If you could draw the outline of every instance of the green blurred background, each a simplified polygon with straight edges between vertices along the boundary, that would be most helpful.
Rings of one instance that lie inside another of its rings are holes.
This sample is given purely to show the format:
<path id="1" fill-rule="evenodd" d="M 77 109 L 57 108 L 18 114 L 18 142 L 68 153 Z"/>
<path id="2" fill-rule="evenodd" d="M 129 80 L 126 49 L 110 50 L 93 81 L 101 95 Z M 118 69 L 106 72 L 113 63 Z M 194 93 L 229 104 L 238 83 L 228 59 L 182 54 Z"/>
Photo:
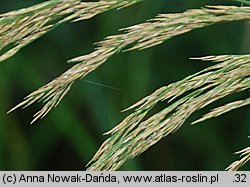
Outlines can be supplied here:
<path id="1" fill-rule="evenodd" d="M 135 51 L 123 53 L 114 56 L 98 69 L 82 80 L 76 82 L 69 93 L 58 106 L 45 117 L 34 125 L 29 125 L 32 119 L 33 114 L 43 106 L 40 102 L 24 110 L 19 110 L 7 115 L 6 112 L 21 101 L 26 95 L 50 81 L 73 65 L 65 63 L 68 59 L 91 52 L 94 48 L 93 43 L 101 40 L 106 36 L 118 33 L 118 29 L 142 22 L 153 17 L 159 13 L 168 13 L 179 12 L 192 8 L 198 8 L 205 5 L 220 4 L 233 4 L 229 1 L 199 0 L 180 0 L 176 1 L 164 0 L 146 0 L 141 3 L 118 11 L 112 10 L 85 21 L 64 24 L 54 30 L 23 49 L 15 56 L 0 64 L 0 170 L 85 170 L 85 166 L 92 157 L 106 137 L 102 135 L 121 121 L 129 113 L 121 113 L 120 111 L 162 86 L 177 81 L 210 65 L 208 62 L 193 61 L 188 58 L 213 54 L 239 54 L 250 53 L 250 24 L 246 21 L 220 24 L 198 30 L 173 38 L 159 46 L 141 51 Z M 165 138 L 135 159 L 128 161 L 120 170 L 224 170 L 230 163 L 239 157 L 232 154 L 249 145 L 249 139 L 250 107 L 248 106 L 229 113 L 218 118 L 212 119 L 194 126 L 189 124 L 213 107 L 233 100 L 249 97 L 249 91 L 225 98 L 201 111 L 194 114 L 179 131 Z M 14 0 L 10 1 L 0 0 L 0 13 L 29 6 L 44 1 L 32 0 L 26 1 Z M 163 103 L 158 106 L 158 110 L 167 105 Z M 241 169 L 250 170 L 250 164 Z"/>

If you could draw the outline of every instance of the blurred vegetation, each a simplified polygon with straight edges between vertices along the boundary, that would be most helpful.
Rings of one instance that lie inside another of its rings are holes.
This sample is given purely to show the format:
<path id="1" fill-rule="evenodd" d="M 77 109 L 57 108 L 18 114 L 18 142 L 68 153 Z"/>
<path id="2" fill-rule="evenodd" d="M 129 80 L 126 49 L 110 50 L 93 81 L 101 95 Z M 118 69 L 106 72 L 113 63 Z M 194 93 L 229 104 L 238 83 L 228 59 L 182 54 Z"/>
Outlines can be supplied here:
<path id="1" fill-rule="evenodd" d="M 214 25 L 203 29 L 199 29 L 172 39 L 159 46 L 141 51 L 135 51 L 123 53 L 116 55 L 98 69 L 82 80 L 77 82 L 61 103 L 43 119 L 39 121 L 34 125 L 27 125 L 32 121 L 32 116 L 42 105 L 37 104 L 25 110 L 19 110 L 7 115 L 7 111 L 22 100 L 29 93 L 55 78 L 71 66 L 65 61 L 76 56 L 89 53 L 94 49 L 93 43 L 101 40 L 108 35 L 116 34 L 119 29 L 142 22 L 160 13 L 180 12 L 192 8 L 215 4 L 233 4 L 229 1 L 194 1 L 146 0 L 141 3 L 118 11 L 112 10 L 86 21 L 63 24 L 23 49 L 15 56 L 0 64 L 0 170 L 84 170 L 86 165 L 105 138 L 102 134 L 117 124 L 127 115 L 119 112 L 161 86 L 177 81 L 210 65 L 209 63 L 189 60 L 189 57 L 198 57 L 213 54 L 244 54 L 250 51 L 250 23 L 245 21 Z M 179 131 L 160 142 L 135 159 L 128 162 L 121 168 L 125 170 L 222 170 L 238 157 L 231 154 L 248 145 L 250 114 L 249 116 L 250 107 L 248 106 L 226 114 L 221 117 L 209 120 L 191 127 L 190 123 L 209 110 L 213 105 L 192 116 Z M 0 13 L 29 6 L 41 2 L 37 0 L 24 1 L 12 0 L 12 2 L 0 1 Z M 215 106 L 249 94 L 249 91 L 220 100 Z M 250 170 L 249 164 L 241 169 Z"/>

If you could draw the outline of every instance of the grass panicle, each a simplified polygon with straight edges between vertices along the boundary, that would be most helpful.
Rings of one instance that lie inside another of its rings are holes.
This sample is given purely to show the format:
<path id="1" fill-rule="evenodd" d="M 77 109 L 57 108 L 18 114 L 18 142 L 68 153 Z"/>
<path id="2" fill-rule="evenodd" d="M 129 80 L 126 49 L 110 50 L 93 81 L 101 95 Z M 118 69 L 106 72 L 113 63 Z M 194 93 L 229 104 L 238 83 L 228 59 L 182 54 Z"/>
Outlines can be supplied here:
<path id="1" fill-rule="evenodd" d="M 179 129 L 190 115 L 199 110 L 214 102 L 231 94 L 250 89 L 250 55 L 228 56 L 222 55 L 224 56 L 211 56 L 199 59 L 212 61 L 217 64 L 177 82 L 161 88 L 150 95 L 144 98 L 129 108 L 129 110 L 133 109 L 134 111 L 118 125 L 106 134 L 112 136 L 105 141 L 91 161 L 92 165 L 87 169 L 92 170 L 116 170 L 127 160 L 139 155 L 163 138 Z M 146 119 L 145 118 L 146 115 L 157 103 L 167 101 L 168 105 L 166 108 Z M 223 107 L 227 108 L 227 112 L 241 105 L 239 102 L 234 102 L 228 105 L 231 107 Z M 217 109 L 210 117 L 214 117 L 223 113 Z"/>
<path id="2" fill-rule="evenodd" d="M 9 58 L 18 52 L 22 48 L 35 40 L 45 34 L 49 31 L 62 23 L 69 21 L 78 21 L 87 19 L 91 18 L 96 15 L 111 9 L 118 8 L 122 8 L 133 4 L 143 0 L 102 0 L 95 2 L 82 2 L 79 0 L 52 0 L 27 8 L 2 14 L 0 14 L 0 50 L 5 52 L 0 53 L 0 62 L 5 60 Z M 10 46 L 9 50 L 5 51 L 4 50 L 6 46 Z"/>
<path id="3" fill-rule="evenodd" d="M 240 154 L 240 157 L 242 157 L 241 159 L 234 162 L 227 167 L 226 170 L 231 171 L 236 171 L 244 165 L 249 161 L 250 161 L 250 147 L 248 147 L 240 151 L 236 152 L 236 154 Z"/>
<path id="4" fill-rule="evenodd" d="M 220 22 L 249 19 L 250 17 L 250 8 L 246 7 L 224 6 L 211 6 L 200 9 L 189 10 L 183 13 L 167 14 L 161 14 L 154 19 L 147 22 L 123 29 L 124 33 L 118 35 L 110 36 L 101 42 L 99 42 L 96 50 L 92 53 L 69 60 L 69 62 L 74 62 L 76 64 L 56 79 L 27 96 L 24 101 L 12 109 L 11 108 L 10 112 L 20 107 L 26 107 L 37 101 L 42 101 L 46 103 L 42 109 L 35 115 L 32 123 L 38 119 L 42 118 L 53 108 L 57 106 L 57 105 L 69 90 L 74 82 L 79 79 L 84 77 L 97 68 L 115 54 L 123 50 L 145 49 L 157 45 L 170 38 L 190 31 L 194 29 L 203 27 Z M 132 47 L 128 48 L 127 47 L 132 45 Z"/>
<path id="5" fill-rule="evenodd" d="M 219 56 L 209 56 L 197 59 L 210 62 L 212 66 L 172 84 L 162 87 L 125 110 L 133 110 L 133 112 L 114 128 L 105 134 L 109 137 L 102 145 L 90 162 L 88 170 L 115 170 L 121 167 L 125 161 L 141 154 L 164 137 L 178 130 L 189 117 L 195 112 L 218 100 L 235 93 L 250 89 L 250 55 L 221 55 Z M 246 20 L 250 19 L 250 7 L 224 6 L 209 6 L 199 9 L 192 9 L 181 13 L 161 14 L 146 22 L 120 30 L 120 34 L 110 36 L 97 43 L 97 47 L 92 53 L 74 58 L 67 62 L 76 63 L 68 70 L 58 77 L 29 95 L 18 105 L 10 110 L 9 113 L 20 107 L 25 108 L 36 102 L 42 101 L 45 105 L 34 116 L 32 123 L 42 118 L 55 107 L 56 107 L 70 89 L 75 81 L 88 75 L 114 55 L 122 51 L 140 50 L 158 45 L 169 39 L 196 29 L 223 22 Z M 0 62 L 9 58 L 15 54 L 22 48 L 57 26 L 68 21 L 78 21 L 90 18 L 105 11 L 116 8 L 122 8 L 136 3 L 143 0 L 101 0 L 94 2 L 83 2 L 79 0 L 52 0 L 31 7 L 6 13 L 0 15 Z M 250 104 L 250 97 L 229 103 L 214 109 L 197 120 L 193 124 L 218 116 L 230 111 Z M 231 164 L 226 170 L 237 170 L 250 159 L 250 147 L 236 153 L 241 154 L 241 159 Z M 147 114 L 160 102 L 165 102 L 167 106 L 162 110 L 146 118 Z M 234 0 L 242 3 L 250 5 L 248 0 Z"/>

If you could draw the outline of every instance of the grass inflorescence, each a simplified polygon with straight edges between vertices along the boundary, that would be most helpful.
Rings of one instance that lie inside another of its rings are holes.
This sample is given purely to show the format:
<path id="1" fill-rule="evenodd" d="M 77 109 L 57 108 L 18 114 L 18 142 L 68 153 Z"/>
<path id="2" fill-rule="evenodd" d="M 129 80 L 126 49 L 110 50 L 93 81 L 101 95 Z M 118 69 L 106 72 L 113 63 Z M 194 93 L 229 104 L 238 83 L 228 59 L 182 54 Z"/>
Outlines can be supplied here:
<path id="1" fill-rule="evenodd" d="M 103 144 L 92 160 L 92 164 L 89 168 L 89 170 L 116 170 L 127 160 L 139 155 L 164 137 L 174 132 L 179 129 L 190 115 L 199 110 L 214 102 L 231 94 L 250 89 L 250 55 L 228 56 L 223 56 L 212 56 L 200 58 L 202 60 L 207 60 L 219 63 L 175 83 L 160 88 L 150 95 L 144 98 L 129 108 L 127 109 L 129 110 L 133 109 L 135 111 L 127 117 L 118 125 L 106 134 L 111 135 Z M 146 119 L 144 119 L 147 114 L 158 102 L 168 101 L 169 105 L 161 111 Z M 238 101 L 223 106 L 223 108 L 227 108 L 227 112 L 240 106 L 242 102 Z M 205 118 L 209 118 L 221 115 L 223 112 L 217 109 L 216 109 Z"/>
<path id="2" fill-rule="evenodd" d="M 49 83 L 27 96 L 24 101 L 12 109 L 10 112 L 20 107 L 26 107 L 37 101 L 42 101 L 46 103 L 42 109 L 37 113 L 35 115 L 32 123 L 39 119 L 44 117 L 50 110 L 56 106 L 70 89 L 73 83 L 77 80 L 84 77 L 108 60 L 110 57 L 123 50 L 128 50 L 143 49 L 155 46 L 173 37 L 190 31 L 194 29 L 203 27 L 220 22 L 250 19 L 250 8 L 247 7 L 243 8 L 231 6 L 218 6 L 214 7 L 210 7 L 199 9 L 189 10 L 183 13 L 169 14 L 162 14 L 147 22 L 124 29 L 122 29 L 124 33 L 117 35 L 107 37 L 106 39 L 98 43 L 97 49 L 92 53 L 69 60 L 69 62 L 73 62 L 77 64 Z M 128 49 L 127 47 L 131 45 L 134 45 Z"/>
<path id="3" fill-rule="evenodd" d="M 61 24 L 68 21 L 78 21 L 87 19 L 91 18 L 96 15 L 111 9 L 120 8 L 131 5 L 138 2 L 143 0 L 128 0 L 124 1 L 116 0 L 102 0 L 95 2 L 82 2 L 79 0 L 52 0 L 27 8 L 2 14 L 0 14 L 0 51 L 6 47 L 12 44 L 13 46 L 6 52 L 0 55 L 0 62 L 5 60 L 9 58 L 18 52 L 22 48 L 38 38 L 45 34 L 52 29 Z"/>
<path id="4" fill-rule="evenodd" d="M 160 88 L 127 109 L 134 111 L 120 123 L 106 134 L 110 136 L 103 144 L 90 162 L 89 170 L 115 170 L 121 167 L 125 161 L 141 154 L 164 137 L 178 130 L 189 117 L 195 112 L 220 99 L 230 95 L 250 88 L 250 55 L 222 55 L 218 56 L 209 56 L 197 59 L 214 63 L 211 67 L 189 76 L 182 80 Z M 107 37 L 102 41 L 97 43 L 97 47 L 92 53 L 74 58 L 68 61 L 75 64 L 61 75 L 29 95 L 18 105 L 9 111 L 10 112 L 20 107 L 25 108 L 36 102 L 42 101 L 45 105 L 34 116 L 32 123 L 42 118 L 55 107 L 56 107 L 70 89 L 74 82 L 86 76 L 116 54 L 122 51 L 139 50 L 156 46 L 171 38 L 191 31 L 198 28 L 202 28 L 217 23 L 250 19 L 250 7 L 228 6 L 208 6 L 200 9 L 192 9 L 181 13 L 161 14 L 148 21 L 120 30 L 120 34 Z M 70 21 L 74 22 L 91 18 L 96 15 L 115 8 L 119 9 L 136 3 L 143 0 L 101 0 L 94 2 L 83 2 L 79 0 L 52 0 L 31 7 L 6 13 L 0 15 L 0 62 L 9 58 L 15 54 L 22 48 L 43 35 L 60 24 Z M 193 123 L 197 123 L 210 118 L 219 116 L 230 111 L 250 104 L 250 97 L 242 100 L 237 100 L 214 109 Z M 241 154 L 241 159 L 230 165 L 227 170 L 237 170 L 250 159 L 249 147 L 237 153 Z M 159 102 L 167 101 L 167 106 L 162 110 L 146 118 L 147 115 Z M 236 1 L 249 5 L 249 1 L 243 0 Z"/>

